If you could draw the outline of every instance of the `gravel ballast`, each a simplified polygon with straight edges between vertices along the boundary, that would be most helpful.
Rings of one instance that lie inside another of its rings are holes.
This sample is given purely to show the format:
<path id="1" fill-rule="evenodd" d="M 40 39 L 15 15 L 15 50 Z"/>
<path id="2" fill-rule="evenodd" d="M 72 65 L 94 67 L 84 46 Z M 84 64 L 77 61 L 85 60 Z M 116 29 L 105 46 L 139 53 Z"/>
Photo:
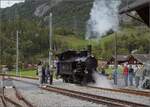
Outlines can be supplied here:
<path id="1" fill-rule="evenodd" d="M 71 90 L 79 91 L 87 93 L 94 94 L 107 97 L 118 99 L 127 101 L 131 101 L 137 103 L 148 105 L 150 106 L 150 98 L 148 97 L 136 95 L 123 93 L 115 92 L 108 91 L 97 89 L 90 88 L 84 87 L 77 85 L 68 83 L 64 83 L 60 80 L 55 80 L 52 86 L 59 87 L 59 88 L 63 88 Z M 23 79 L 24 80 L 30 82 L 37 83 L 38 85 L 38 81 L 37 80 Z"/>
<path id="2" fill-rule="evenodd" d="M 59 94 L 43 90 L 42 90 L 37 86 L 29 84 L 16 81 L 13 81 L 14 84 L 21 93 L 26 99 L 35 106 L 38 107 L 108 107 L 105 105 L 101 105 L 90 102 L 77 99 L 66 96 Z"/>

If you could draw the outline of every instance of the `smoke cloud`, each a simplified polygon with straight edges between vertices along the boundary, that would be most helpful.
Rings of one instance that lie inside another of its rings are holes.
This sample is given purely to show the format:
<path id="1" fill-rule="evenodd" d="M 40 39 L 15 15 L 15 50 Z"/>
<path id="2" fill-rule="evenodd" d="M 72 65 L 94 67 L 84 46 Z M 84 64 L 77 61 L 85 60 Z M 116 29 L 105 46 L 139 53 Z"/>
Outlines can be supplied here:
<path id="1" fill-rule="evenodd" d="M 119 25 L 118 10 L 120 9 L 118 9 L 121 2 L 121 0 L 95 0 L 93 4 L 93 6 L 90 13 L 90 18 L 87 23 L 87 26 L 86 39 L 101 37 L 101 36 L 106 34 L 107 32 L 112 31 L 117 31 Z"/>
<path id="2" fill-rule="evenodd" d="M 112 84 L 111 83 L 107 78 L 108 77 L 98 74 L 95 70 L 95 73 L 94 71 L 92 75 L 96 83 L 94 85 L 93 83 L 92 86 L 93 86 L 105 88 L 113 88 Z M 90 84 L 88 84 L 90 85 L 92 84 Z"/>

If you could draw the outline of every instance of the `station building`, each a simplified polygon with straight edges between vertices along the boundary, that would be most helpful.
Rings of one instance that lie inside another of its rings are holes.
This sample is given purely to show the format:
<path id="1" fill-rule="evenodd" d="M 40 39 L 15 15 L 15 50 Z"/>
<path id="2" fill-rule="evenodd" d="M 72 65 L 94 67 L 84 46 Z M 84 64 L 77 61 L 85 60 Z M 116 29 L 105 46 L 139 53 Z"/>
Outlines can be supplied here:
<path id="1" fill-rule="evenodd" d="M 150 62 L 150 54 L 131 54 L 129 55 L 117 55 L 117 64 L 120 65 L 125 64 L 138 65 L 142 65 L 148 62 L 149 60 Z M 115 63 L 115 61 L 116 59 L 114 55 L 107 61 L 108 66 L 109 65 L 114 65 Z"/>

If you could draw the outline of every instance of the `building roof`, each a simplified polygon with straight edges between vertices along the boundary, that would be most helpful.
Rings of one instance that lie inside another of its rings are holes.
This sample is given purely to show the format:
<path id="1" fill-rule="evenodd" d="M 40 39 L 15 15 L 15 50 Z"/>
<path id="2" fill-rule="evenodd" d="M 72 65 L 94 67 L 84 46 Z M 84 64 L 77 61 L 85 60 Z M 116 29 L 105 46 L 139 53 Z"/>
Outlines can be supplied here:
<path id="1" fill-rule="evenodd" d="M 136 0 L 135 2 L 130 4 L 127 6 L 123 8 L 119 11 L 120 14 L 125 13 L 131 11 L 138 10 L 149 5 L 150 4 L 150 0 Z"/>
<path id="2" fill-rule="evenodd" d="M 117 61 L 122 61 L 120 62 L 124 61 L 127 61 L 128 59 L 128 55 L 117 55 Z M 115 56 L 112 57 L 115 59 Z"/>
<path id="3" fill-rule="evenodd" d="M 125 7 L 121 9 L 120 9 L 119 13 L 121 14 L 126 13 L 132 11 L 136 11 L 143 20 L 145 24 L 147 24 L 150 28 L 150 0 L 137 0 L 133 3 L 132 3 Z"/>
<path id="4" fill-rule="evenodd" d="M 145 63 L 149 62 L 150 60 L 150 54 L 132 54 L 132 56 L 140 62 L 144 64 Z"/>
<path id="5" fill-rule="evenodd" d="M 132 57 L 138 61 L 138 62 L 143 64 L 148 63 L 150 63 L 150 54 L 132 54 L 130 55 L 117 55 L 117 62 L 120 63 L 128 62 L 131 57 Z M 115 57 L 114 54 L 110 60 L 108 60 L 107 64 L 112 63 L 110 62 L 115 60 Z"/>

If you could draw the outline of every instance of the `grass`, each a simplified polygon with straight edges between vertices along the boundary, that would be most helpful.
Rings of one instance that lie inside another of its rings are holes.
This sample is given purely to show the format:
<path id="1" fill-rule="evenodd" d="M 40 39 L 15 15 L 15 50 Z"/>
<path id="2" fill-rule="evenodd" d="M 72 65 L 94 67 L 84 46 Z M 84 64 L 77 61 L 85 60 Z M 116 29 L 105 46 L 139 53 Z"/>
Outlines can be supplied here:
<path id="1" fill-rule="evenodd" d="M 36 72 L 36 70 L 20 70 L 18 74 L 18 75 L 32 77 L 37 77 Z M 16 71 L 10 71 L 9 74 L 14 75 L 16 75 Z"/>
<path id="2" fill-rule="evenodd" d="M 108 74 L 112 74 L 112 68 L 109 68 L 105 69 L 105 72 Z"/>
<path id="3" fill-rule="evenodd" d="M 58 41 L 63 41 L 63 45 L 67 45 L 68 48 L 72 48 L 77 49 L 82 48 L 87 46 L 88 43 L 89 42 L 83 39 L 77 38 L 79 37 L 71 36 L 72 35 L 68 36 L 64 36 L 56 35 L 55 39 Z"/>
<path id="4" fill-rule="evenodd" d="M 37 75 L 36 74 L 36 70 L 20 70 L 18 74 L 18 75 L 28 77 L 34 77 L 34 78 L 39 76 Z M 13 75 L 16 75 L 16 71 L 11 71 L 7 74 Z M 56 71 L 54 71 L 53 79 L 54 78 L 56 78 L 56 74 L 55 76 Z"/>

